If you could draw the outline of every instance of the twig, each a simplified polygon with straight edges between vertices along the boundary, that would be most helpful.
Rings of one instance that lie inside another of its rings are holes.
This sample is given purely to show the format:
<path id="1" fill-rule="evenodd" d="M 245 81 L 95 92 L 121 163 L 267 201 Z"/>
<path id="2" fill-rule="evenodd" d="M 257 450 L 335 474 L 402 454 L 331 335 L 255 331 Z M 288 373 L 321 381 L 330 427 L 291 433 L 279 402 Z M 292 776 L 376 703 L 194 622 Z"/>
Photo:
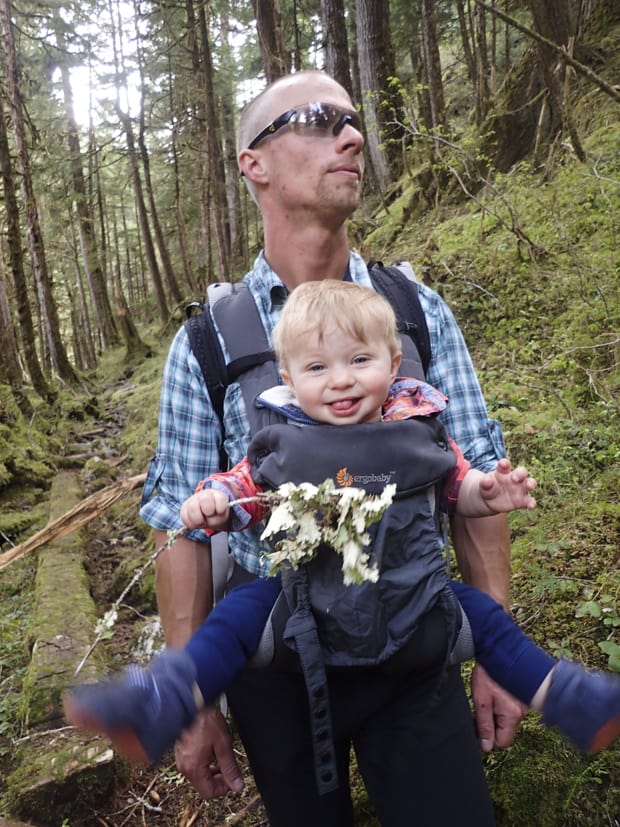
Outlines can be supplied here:
<path id="1" fill-rule="evenodd" d="M 113 626 L 121 604 L 125 597 L 133 587 L 140 579 L 144 573 L 163 551 L 172 546 L 175 541 L 186 533 L 185 527 L 169 532 L 167 540 L 153 552 L 145 563 L 137 570 L 132 578 L 101 621 L 98 625 L 98 631 L 93 642 L 80 662 L 74 673 L 73 677 L 76 677 L 92 654 L 98 643 L 105 637 L 112 626 Z"/>
<path id="2" fill-rule="evenodd" d="M 41 546 L 61 537 L 84 525 L 94 518 L 100 515 L 119 499 L 143 483 L 146 475 L 142 474 L 118 481 L 98 491 L 83 500 L 67 512 L 50 523 L 27 540 L 0 555 L 0 571 L 16 560 L 25 556 Z"/>
<path id="3" fill-rule="evenodd" d="M 247 804 L 230 819 L 227 821 L 227 825 L 233 825 L 240 824 L 247 814 L 253 809 L 261 803 L 261 796 L 257 793 Z"/>

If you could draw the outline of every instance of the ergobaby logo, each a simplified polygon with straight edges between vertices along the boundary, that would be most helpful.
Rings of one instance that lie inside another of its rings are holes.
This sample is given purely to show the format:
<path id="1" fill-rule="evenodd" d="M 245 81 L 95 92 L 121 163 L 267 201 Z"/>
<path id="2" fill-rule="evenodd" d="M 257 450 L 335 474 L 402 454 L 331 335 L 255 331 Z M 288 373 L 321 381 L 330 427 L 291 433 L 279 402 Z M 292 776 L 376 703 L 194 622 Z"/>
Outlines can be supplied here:
<path id="1" fill-rule="evenodd" d="M 372 483 L 380 483 L 384 485 L 388 485 L 394 476 L 395 472 L 372 474 L 362 474 L 356 475 L 350 473 L 346 466 L 336 473 L 336 482 L 339 487 L 347 487 L 351 486 L 355 483 L 365 485 Z"/>
<path id="2" fill-rule="evenodd" d="M 336 480 L 337 484 L 341 487 L 350 487 L 353 483 L 353 477 L 349 474 L 347 466 L 337 472 L 336 476 Z"/>

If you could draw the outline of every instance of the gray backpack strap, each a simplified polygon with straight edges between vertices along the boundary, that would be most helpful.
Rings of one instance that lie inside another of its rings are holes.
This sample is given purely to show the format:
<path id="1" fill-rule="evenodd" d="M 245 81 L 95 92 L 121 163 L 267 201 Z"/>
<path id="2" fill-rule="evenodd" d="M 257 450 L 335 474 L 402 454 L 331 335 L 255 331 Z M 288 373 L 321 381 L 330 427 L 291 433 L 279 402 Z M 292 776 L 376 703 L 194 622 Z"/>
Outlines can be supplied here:
<path id="1" fill-rule="evenodd" d="M 219 332 L 224 341 L 229 360 L 226 366 L 226 384 L 239 380 L 252 434 L 273 420 L 273 414 L 266 409 L 258 409 L 254 404 L 255 397 L 267 388 L 279 383 L 279 378 L 274 355 L 261 321 L 253 296 L 245 283 L 225 283 L 210 284 L 207 291 L 208 303 Z M 214 599 L 217 603 L 224 595 L 234 564 L 228 548 L 228 536 L 225 531 L 212 536 L 211 549 Z"/>
<path id="2" fill-rule="evenodd" d="M 275 355 L 268 339 L 252 294 L 245 283 L 211 285 L 209 291 L 209 298 L 212 314 L 218 329 L 225 343 L 229 358 L 227 369 L 229 383 L 239 381 L 246 408 L 251 431 L 255 433 L 263 426 L 273 421 L 273 415 L 268 409 L 255 407 L 254 402 L 258 394 L 279 383 L 279 374 L 275 360 Z"/>

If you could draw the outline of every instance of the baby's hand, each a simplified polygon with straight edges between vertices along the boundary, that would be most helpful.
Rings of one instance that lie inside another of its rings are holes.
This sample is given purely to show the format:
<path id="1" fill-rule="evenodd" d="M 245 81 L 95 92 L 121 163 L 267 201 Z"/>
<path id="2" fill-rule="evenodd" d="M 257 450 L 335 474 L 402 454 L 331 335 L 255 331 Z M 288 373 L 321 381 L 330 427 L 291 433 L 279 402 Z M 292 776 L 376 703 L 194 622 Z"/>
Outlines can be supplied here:
<path id="1" fill-rule="evenodd" d="M 516 509 L 534 509 L 537 501 L 530 494 L 537 486 L 536 480 L 528 475 L 527 469 L 520 466 L 513 470 L 509 460 L 505 458 L 499 461 L 494 472 L 485 475 L 480 482 L 480 492 L 481 496 L 491 508 L 498 512 L 509 511 Z"/>
<path id="2" fill-rule="evenodd" d="M 182 504 L 180 515 L 182 522 L 188 529 L 207 528 L 221 531 L 227 527 L 229 519 L 229 498 L 224 492 L 212 489 L 204 489 L 191 496 Z"/>

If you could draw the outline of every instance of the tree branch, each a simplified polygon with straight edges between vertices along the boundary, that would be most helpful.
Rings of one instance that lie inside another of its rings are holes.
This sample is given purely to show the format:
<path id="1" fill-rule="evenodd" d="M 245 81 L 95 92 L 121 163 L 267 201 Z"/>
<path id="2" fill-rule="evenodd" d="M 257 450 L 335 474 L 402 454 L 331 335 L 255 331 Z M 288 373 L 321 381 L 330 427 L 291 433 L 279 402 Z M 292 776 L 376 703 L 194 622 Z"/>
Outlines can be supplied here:
<path id="1" fill-rule="evenodd" d="M 54 520 L 27 540 L 0 555 L 0 571 L 16 560 L 21 558 L 34 551 L 41 546 L 67 534 L 84 525 L 107 510 L 111 505 L 144 482 L 146 475 L 144 473 L 114 483 L 96 492 L 79 503 L 63 515 Z"/>
<path id="2" fill-rule="evenodd" d="M 506 13 L 479 0 L 475 0 L 476 4 L 515 28 L 530 38 L 547 46 L 557 54 L 578 73 L 586 77 L 617 102 L 620 103 L 620 91 L 607 83 L 597 74 L 571 56 L 564 46 L 557 44 L 522 24 Z"/>

